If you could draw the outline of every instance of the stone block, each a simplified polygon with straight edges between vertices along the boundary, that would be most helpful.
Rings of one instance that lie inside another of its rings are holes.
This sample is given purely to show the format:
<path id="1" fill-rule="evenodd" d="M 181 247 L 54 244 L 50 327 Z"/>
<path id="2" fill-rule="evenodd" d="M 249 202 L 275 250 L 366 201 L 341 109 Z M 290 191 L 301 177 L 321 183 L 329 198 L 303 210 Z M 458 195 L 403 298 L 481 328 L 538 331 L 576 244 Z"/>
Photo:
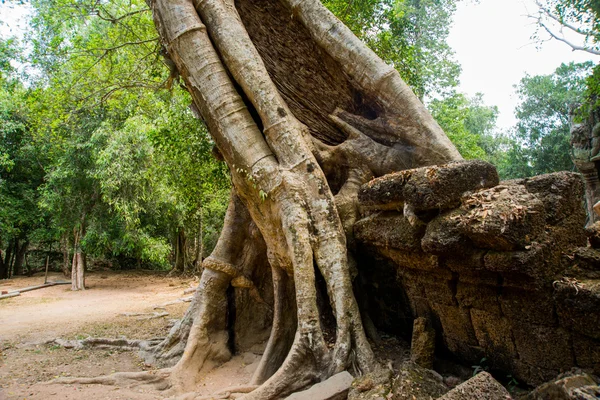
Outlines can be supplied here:
<path id="1" fill-rule="evenodd" d="M 512 338 L 511 324 L 509 320 L 496 314 L 476 309 L 471 309 L 471 318 L 476 336 L 479 343 L 479 346 L 483 348 L 489 361 L 489 365 L 494 369 L 506 371 L 511 370 L 513 362 L 518 356 Z"/>
<path id="2" fill-rule="evenodd" d="M 456 299 L 461 307 L 466 308 L 475 308 L 492 313 L 499 314 L 501 313 L 500 306 L 498 299 L 498 290 L 497 286 L 492 286 L 481 283 L 466 283 L 462 282 L 461 276 L 457 285 L 456 294 Z"/>
<path id="3" fill-rule="evenodd" d="M 464 271 L 478 271 L 484 269 L 484 256 L 487 252 L 487 250 L 481 250 L 472 248 L 472 249 L 467 250 L 459 255 L 445 256 L 443 258 L 444 266 L 452 271 L 461 273 Z"/>
<path id="4" fill-rule="evenodd" d="M 595 374 L 600 375 L 600 340 L 595 339 L 574 333 L 573 338 L 573 347 L 577 366 L 579 367 L 593 370 Z"/>
<path id="5" fill-rule="evenodd" d="M 484 265 L 487 270 L 502 273 L 518 273 L 535 277 L 543 275 L 545 267 L 544 262 L 544 247 L 538 243 L 532 243 L 527 250 L 517 251 L 488 251 L 484 257 Z"/>
<path id="6" fill-rule="evenodd" d="M 403 363 L 399 370 L 399 374 L 393 379 L 391 395 L 391 398 L 395 400 L 429 400 L 438 398 L 448 392 L 448 389 L 444 383 L 442 377 L 436 372 L 432 370 L 423 368 L 413 362 L 409 361 Z"/>
<path id="7" fill-rule="evenodd" d="M 548 293 L 541 291 L 527 291 L 516 288 L 504 287 L 501 295 L 499 299 L 502 311 L 509 319 L 534 324 L 550 326 L 557 326 L 558 322 L 555 314 L 553 297 Z"/>
<path id="8" fill-rule="evenodd" d="M 399 269 L 413 269 L 427 271 L 435 270 L 439 270 L 439 264 L 437 256 L 419 252 L 409 252 L 388 248 L 378 248 L 377 253 L 392 261 Z"/>
<path id="9" fill-rule="evenodd" d="M 358 194 L 358 199 L 360 206 L 364 208 L 385 210 L 396 209 L 401 210 L 404 203 L 404 196 L 403 189 L 405 184 L 412 174 L 413 170 L 405 170 L 386 175 L 372 180 L 361 187 Z"/>
<path id="10" fill-rule="evenodd" d="M 573 357 L 570 334 L 562 328 L 549 327 L 524 323 L 513 324 L 512 330 L 519 359 L 524 363 L 549 370 L 559 371 L 562 369 L 568 369 L 575 365 Z"/>
<path id="11" fill-rule="evenodd" d="M 457 209 L 441 214 L 428 223 L 425 233 L 421 241 L 422 250 L 428 253 L 441 255 L 442 254 L 454 255 L 461 254 L 472 247 L 473 245 L 469 238 L 462 233 L 458 227 L 460 215 L 464 214 L 463 210 Z"/>
<path id="12" fill-rule="evenodd" d="M 425 233 L 426 225 L 418 222 L 413 226 L 401 213 L 385 212 L 380 212 L 359 220 L 354 226 L 354 234 L 357 241 L 379 247 L 398 249 L 407 252 L 421 252 L 421 239 Z"/>
<path id="13" fill-rule="evenodd" d="M 453 284 L 451 281 L 443 280 L 422 280 L 425 291 L 426 297 L 430 303 L 435 303 L 450 306 L 456 307 L 457 303 L 455 297 L 454 298 Z"/>
<path id="14" fill-rule="evenodd" d="M 554 378 L 561 370 L 540 368 L 539 366 L 533 366 L 518 360 L 514 364 L 512 371 L 512 376 L 520 382 L 533 386 L 538 386 Z"/>
<path id="15" fill-rule="evenodd" d="M 440 400 L 511 400 L 512 398 L 506 389 L 487 372 L 481 372 L 474 377 L 459 385 L 438 399 Z"/>
<path id="16" fill-rule="evenodd" d="M 414 169 L 404 186 L 403 191 L 405 201 L 413 206 L 415 210 L 442 210 L 459 206 L 461 197 L 465 192 L 496 186 L 499 182 L 497 171 L 493 165 L 483 161 L 474 160 L 449 163 L 447 164 Z"/>
<path id="17" fill-rule="evenodd" d="M 600 398 L 600 387 L 597 380 L 589 374 L 579 371 L 571 372 L 559 375 L 555 380 L 546 383 L 539 386 L 526 396 L 525 400 L 596 400 Z"/>
<path id="18" fill-rule="evenodd" d="M 431 305 L 434 312 L 437 316 L 440 322 L 444 336 L 449 337 L 470 346 L 477 346 L 478 344 L 473 328 L 470 317 L 470 313 L 468 309 L 463 309 L 456 306 L 451 306 L 433 303 Z"/>
<path id="19" fill-rule="evenodd" d="M 413 325 L 413 330 L 411 344 L 411 361 L 412 361 L 419 366 L 428 369 L 433 369 L 435 346 L 435 330 L 431 327 L 426 318 L 420 317 L 414 320 Z"/>
<path id="20" fill-rule="evenodd" d="M 476 345 L 469 345 L 459 340 L 457 340 L 447 336 L 444 336 L 443 339 L 445 345 L 448 351 L 458 358 L 467 363 L 474 365 L 480 362 L 486 355 L 484 349 Z"/>
<path id="21" fill-rule="evenodd" d="M 573 280 L 561 280 L 554 283 L 555 292 L 554 296 L 560 325 L 568 329 L 572 329 L 577 332 L 595 339 L 600 339 L 600 280 L 581 281 Z"/>
<path id="22" fill-rule="evenodd" d="M 544 231 L 545 223 L 545 211 L 542 203 L 538 198 L 531 194 L 522 186 L 497 186 L 493 188 L 473 193 L 462 198 L 463 208 L 466 212 L 460 219 L 459 228 L 462 233 L 470 238 L 476 246 L 480 248 L 504 251 L 508 251 L 527 248 L 536 237 Z"/>
<path id="23" fill-rule="evenodd" d="M 316 384 L 310 388 L 304 391 L 295 393 L 287 397 L 286 400 L 344 400 L 347 398 L 349 390 L 354 379 L 347 371 L 339 373 L 324 381 Z"/>
<path id="24" fill-rule="evenodd" d="M 554 225 L 574 214 L 579 216 L 581 220 L 581 227 L 585 222 L 585 212 L 583 199 L 584 195 L 584 185 L 580 174 L 564 171 L 526 178 L 525 185 L 528 191 L 535 194 L 544 204 L 546 211 L 547 222 Z"/>

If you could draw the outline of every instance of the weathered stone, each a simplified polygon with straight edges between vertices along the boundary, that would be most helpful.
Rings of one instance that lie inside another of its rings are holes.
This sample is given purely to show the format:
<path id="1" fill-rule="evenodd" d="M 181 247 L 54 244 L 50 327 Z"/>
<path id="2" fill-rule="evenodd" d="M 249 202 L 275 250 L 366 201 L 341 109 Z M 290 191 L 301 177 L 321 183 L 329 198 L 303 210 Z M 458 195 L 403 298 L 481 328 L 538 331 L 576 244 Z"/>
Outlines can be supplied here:
<path id="1" fill-rule="evenodd" d="M 460 215 L 464 214 L 463 210 L 457 209 L 439 215 L 427 224 L 427 228 L 421 242 L 422 250 L 428 253 L 437 254 L 461 253 L 473 246 L 472 242 L 462 233 L 458 227 Z"/>
<path id="2" fill-rule="evenodd" d="M 532 243 L 527 250 L 517 251 L 489 251 L 484 257 L 484 265 L 487 270 L 502 273 L 511 273 L 515 272 L 533 277 L 544 276 L 544 257 L 543 246 L 537 243 Z"/>
<path id="3" fill-rule="evenodd" d="M 460 199 L 464 192 L 492 187 L 498 184 L 499 180 L 496 169 L 493 165 L 483 161 L 475 160 L 470 160 L 397 172 L 373 180 L 361 187 L 358 195 L 359 203 L 363 209 L 371 209 L 386 210 L 401 209 L 405 202 L 411 204 L 415 210 L 438 210 L 451 208 L 460 204 Z"/>
<path id="4" fill-rule="evenodd" d="M 436 314 L 442 326 L 444 336 L 457 340 L 467 345 L 477 346 L 478 344 L 472 325 L 470 317 L 470 313 L 468 309 L 462 309 L 455 306 L 451 306 L 440 304 L 431 304 L 432 308 Z"/>
<path id="5" fill-rule="evenodd" d="M 593 339 L 579 334 L 573 334 L 573 347 L 577 366 L 584 368 L 593 370 L 595 374 L 600 375 L 600 340 Z"/>
<path id="6" fill-rule="evenodd" d="M 600 248 L 600 221 L 596 221 L 592 226 L 586 227 L 585 231 L 591 246 L 596 249 Z"/>
<path id="7" fill-rule="evenodd" d="M 438 398 L 448 392 L 448 387 L 443 383 L 443 379 L 437 372 L 424 368 L 413 362 L 407 361 L 401 365 L 398 375 L 394 378 L 391 393 L 391 399 L 396 400 L 429 400 Z"/>
<path id="8" fill-rule="evenodd" d="M 499 383 L 487 372 L 481 372 L 474 377 L 459 385 L 443 396 L 438 399 L 440 400 L 510 400 L 512 398 L 506 389 Z"/>
<path id="9" fill-rule="evenodd" d="M 519 360 L 515 360 L 512 371 L 512 376 L 520 382 L 522 382 L 532 386 L 540 385 L 554 378 L 558 372 L 556 369 L 548 369 L 533 365 L 528 364 Z"/>
<path id="10" fill-rule="evenodd" d="M 362 376 L 354 380 L 350 389 L 348 396 L 348 400 L 373 400 L 378 399 L 385 400 L 387 395 L 391 392 L 392 380 L 392 373 L 389 369 L 380 368 L 375 371 Z"/>
<path id="11" fill-rule="evenodd" d="M 533 366 L 538 366 L 545 369 L 557 371 L 570 368 L 574 365 L 570 335 L 565 329 L 522 323 L 512 325 L 512 330 L 519 359 L 523 362 Z"/>
<path id="12" fill-rule="evenodd" d="M 571 276 L 578 277 L 581 279 L 600 279 L 600 250 L 587 247 L 579 247 L 573 250 L 572 261 L 569 259 L 570 268 L 565 273 Z"/>
<path id="13" fill-rule="evenodd" d="M 481 250 L 472 248 L 460 253 L 459 255 L 444 257 L 444 263 L 446 267 L 452 271 L 457 272 L 463 273 L 463 271 L 476 271 L 484 269 L 484 256 L 487 252 L 487 250 Z"/>
<path id="14" fill-rule="evenodd" d="M 310 388 L 304 391 L 295 393 L 287 397 L 286 400 L 344 400 L 347 398 L 349 390 L 354 379 L 347 371 L 339 373 L 324 381 L 314 385 Z"/>
<path id="15" fill-rule="evenodd" d="M 548 293 L 541 291 L 528 291 L 515 288 L 504 287 L 501 295 L 499 299 L 502 311 L 510 320 L 521 321 L 539 325 L 556 326 L 557 322 L 555 314 L 553 297 Z"/>
<path id="16" fill-rule="evenodd" d="M 425 233 L 426 226 L 422 223 L 418 223 L 412 226 L 401 213 L 379 212 L 366 218 L 360 219 L 354 226 L 354 235 L 357 241 L 380 247 L 392 248 L 410 252 L 421 252 L 421 239 Z"/>
<path id="17" fill-rule="evenodd" d="M 419 317 L 414 320 L 413 325 L 413 329 L 411 345 L 411 361 L 412 361 L 421 367 L 428 369 L 432 369 L 434 360 L 435 344 L 435 331 L 429 324 L 427 318 Z"/>
<path id="18" fill-rule="evenodd" d="M 538 387 L 527 396 L 525 400 L 595 400 L 600 398 L 600 387 L 597 380 L 591 375 L 578 371 L 571 372 L 559 375 L 554 381 L 546 383 Z"/>
<path id="19" fill-rule="evenodd" d="M 486 355 L 484 349 L 477 345 L 471 345 L 464 343 L 464 342 L 445 335 L 443 335 L 444 342 L 448 351 L 464 362 L 468 363 L 472 365 L 479 363 Z"/>
<path id="20" fill-rule="evenodd" d="M 480 346 L 487 352 L 485 353 L 493 356 L 488 358 L 491 368 L 499 370 L 510 371 L 512 366 L 513 360 L 518 357 L 515 346 L 512 339 L 511 323 L 505 318 L 498 315 L 481 310 L 471 309 L 471 318 L 476 336 Z"/>
<path id="21" fill-rule="evenodd" d="M 420 168 L 413 171 L 404 186 L 403 191 L 405 202 L 411 204 L 415 210 L 449 209 L 458 206 L 462 195 L 466 192 L 496 186 L 499 182 L 497 171 L 493 165 L 479 160 L 471 160 L 451 163 L 443 165 Z"/>
<path id="22" fill-rule="evenodd" d="M 452 281 L 444 280 L 432 280 L 434 279 L 426 281 L 422 280 L 425 291 L 426 297 L 430 303 L 443 304 L 443 305 L 455 307 L 457 304 L 456 300 L 454 296 L 454 289 L 453 291 L 454 284 Z"/>
<path id="23" fill-rule="evenodd" d="M 436 274 L 439 269 L 438 257 L 436 256 L 420 252 L 416 253 L 409 252 L 388 248 L 379 248 L 378 251 L 379 254 L 394 262 L 399 269 L 403 269 L 429 271 L 436 270 Z M 444 272 L 440 272 L 441 275 Z"/>
<path id="24" fill-rule="evenodd" d="M 387 210 L 402 209 L 404 201 L 403 187 L 412 174 L 413 170 L 406 170 L 386 175 L 382 177 L 374 179 L 361 187 L 358 194 L 359 205 L 364 208 L 371 209 Z"/>
<path id="25" fill-rule="evenodd" d="M 567 278 L 554 283 L 557 312 L 561 326 L 570 328 L 582 334 L 596 339 L 600 339 L 600 280 L 579 281 Z"/>
<path id="26" fill-rule="evenodd" d="M 471 283 L 463 283 L 460 276 L 456 289 L 456 295 L 455 297 L 461 307 L 466 308 L 474 308 L 497 314 L 501 314 L 500 306 L 498 299 L 498 287 L 487 285 L 482 282 L 473 284 Z"/>
<path id="27" fill-rule="evenodd" d="M 580 220 L 580 226 L 585 225 L 584 191 L 583 182 L 580 174 L 564 171 L 526 178 L 524 183 L 528 191 L 535 194 L 544 204 L 546 211 L 547 222 L 553 225 L 574 214 L 578 214 Z"/>
<path id="28" fill-rule="evenodd" d="M 508 251 L 527 248 L 535 238 L 538 235 L 544 231 L 545 223 L 545 212 L 542 202 L 529 192 L 522 186 L 496 186 L 496 187 L 471 194 L 462 199 L 463 209 L 467 211 L 460 219 L 459 227 L 460 231 L 471 239 L 477 247 L 495 250 Z"/>

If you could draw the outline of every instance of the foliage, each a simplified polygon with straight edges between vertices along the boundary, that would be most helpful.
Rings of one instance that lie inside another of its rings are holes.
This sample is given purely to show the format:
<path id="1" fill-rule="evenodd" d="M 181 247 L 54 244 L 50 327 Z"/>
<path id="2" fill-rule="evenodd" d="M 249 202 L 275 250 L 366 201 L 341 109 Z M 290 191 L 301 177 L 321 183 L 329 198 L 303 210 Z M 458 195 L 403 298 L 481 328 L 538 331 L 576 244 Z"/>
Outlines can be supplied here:
<path id="1" fill-rule="evenodd" d="M 573 63 L 560 65 L 553 74 L 547 75 L 532 76 L 526 75 L 516 87 L 516 91 L 520 99 L 520 103 L 515 111 L 518 121 L 515 129 L 512 133 L 513 144 L 507 153 L 503 171 L 507 177 L 523 177 L 563 170 L 570 170 L 574 168 L 570 155 L 570 140 L 569 109 L 585 101 L 586 89 L 586 79 L 593 67 L 593 63 L 587 62 L 579 64 Z"/>
<path id="2" fill-rule="evenodd" d="M 499 110 L 494 106 L 486 106 L 483 102 L 483 95 L 479 92 L 474 98 L 467 98 L 464 94 L 455 93 L 443 99 L 434 99 L 429 105 L 432 114 L 465 159 L 489 159 L 495 149 L 494 143 L 495 139 L 494 135 L 495 125 Z"/>
<path id="3" fill-rule="evenodd" d="M 453 52 L 446 41 L 451 23 L 451 19 L 456 7 L 457 0 L 358 0 L 354 1 L 336 0 L 327 0 L 323 3 L 362 39 L 382 58 L 396 67 L 402 77 L 413 89 L 420 98 L 448 94 L 457 85 L 461 69 L 459 64 L 453 60 Z"/>

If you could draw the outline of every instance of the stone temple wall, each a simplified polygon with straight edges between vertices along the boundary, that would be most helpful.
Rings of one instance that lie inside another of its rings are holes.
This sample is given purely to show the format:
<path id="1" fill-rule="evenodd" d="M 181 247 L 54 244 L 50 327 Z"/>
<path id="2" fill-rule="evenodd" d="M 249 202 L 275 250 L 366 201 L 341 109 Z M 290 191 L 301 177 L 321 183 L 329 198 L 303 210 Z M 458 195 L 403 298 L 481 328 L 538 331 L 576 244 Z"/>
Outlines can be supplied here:
<path id="1" fill-rule="evenodd" d="M 599 232 L 585 229 L 586 216 L 583 201 L 583 185 L 579 174 L 561 172 L 527 179 L 499 182 L 494 166 L 481 161 L 469 161 L 399 172 L 373 180 L 363 187 L 359 195 L 361 218 L 355 225 L 354 235 L 360 249 L 358 264 L 363 290 L 357 296 L 378 328 L 408 336 L 415 317 L 426 317 L 436 330 L 438 352 L 446 353 L 475 366 L 485 357 L 484 365 L 532 385 L 538 385 L 573 367 L 578 367 L 600 373 L 600 252 L 588 245 L 588 236 L 594 245 Z"/>

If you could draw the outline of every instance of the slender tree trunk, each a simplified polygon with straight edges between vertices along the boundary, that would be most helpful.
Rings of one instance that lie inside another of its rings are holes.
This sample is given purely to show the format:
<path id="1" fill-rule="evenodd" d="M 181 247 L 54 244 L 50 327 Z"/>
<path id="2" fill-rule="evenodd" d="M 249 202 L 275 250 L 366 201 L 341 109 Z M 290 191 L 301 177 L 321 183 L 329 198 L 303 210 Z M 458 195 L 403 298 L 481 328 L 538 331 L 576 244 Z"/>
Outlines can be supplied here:
<path id="1" fill-rule="evenodd" d="M 63 257 L 62 271 L 64 276 L 68 278 L 71 273 L 71 269 L 69 263 L 69 248 L 68 237 L 65 233 L 61 239 L 61 245 L 62 249 Z"/>
<path id="2" fill-rule="evenodd" d="M 84 234 L 83 231 L 83 227 L 78 228 L 74 229 L 74 245 L 73 258 L 71 272 L 71 282 L 72 286 L 71 288 L 73 291 L 86 290 L 85 283 L 86 258 L 85 254 L 81 248 L 80 242 Z"/>
<path id="3" fill-rule="evenodd" d="M 182 273 L 186 271 L 186 240 L 184 228 L 180 227 L 177 232 L 175 250 L 176 255 L 175 260 L 174 270 Z"/>

